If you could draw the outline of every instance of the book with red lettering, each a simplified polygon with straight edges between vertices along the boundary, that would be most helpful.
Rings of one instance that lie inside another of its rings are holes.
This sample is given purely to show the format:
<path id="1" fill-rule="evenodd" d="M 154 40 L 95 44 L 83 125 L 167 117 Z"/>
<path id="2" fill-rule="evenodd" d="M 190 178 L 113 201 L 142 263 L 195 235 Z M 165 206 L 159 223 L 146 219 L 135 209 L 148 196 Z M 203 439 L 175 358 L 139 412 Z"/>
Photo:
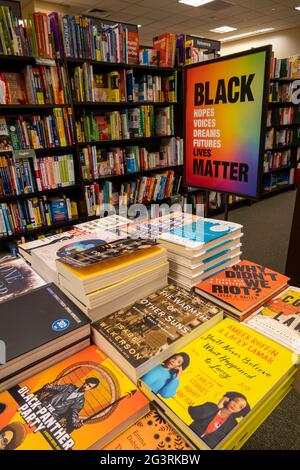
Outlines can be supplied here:
<path id="1" fill-rule="evenodd" d="M 287 287 L 289 278 L 279 273 L 250 261 L 246 260 L 242 260 L 237 264 L 220 272 L 195 286 L 195 292 L 219 305 L 228 311 L 231 316 L 241 321 L 247 317 L 263 304 L 277 294 Z"/>

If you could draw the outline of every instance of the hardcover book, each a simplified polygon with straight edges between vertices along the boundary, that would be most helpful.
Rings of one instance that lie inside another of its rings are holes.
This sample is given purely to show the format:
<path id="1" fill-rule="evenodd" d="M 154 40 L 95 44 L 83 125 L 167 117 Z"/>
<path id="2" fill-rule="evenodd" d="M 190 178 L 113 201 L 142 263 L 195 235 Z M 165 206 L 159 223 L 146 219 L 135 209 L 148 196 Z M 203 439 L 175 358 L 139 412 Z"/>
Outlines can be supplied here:
<path id="1" fill-rule="evenodd" d="M 167 358 L 175 350 L 186 344 L 219 321 L 223 319 L 223 310 L 210 302 L 175 285 L 170 285 L 142 299 L 127 308 L 118 311 L 109 315 L 93 324 L 92 333 L 94 341 L 102 350 L 115 359 L 117 363 L 132 380 L 136 382 L 138 377 L 150 370 L 153 366 Z"/>
<path id="2" fill-rule="evenodd" d="M 7 449 L 30 450 L 36 449 L 47 450 L 77 450 L 98 449 L 104 446 L 137 420 L 149 410 L 149 402 L 145 397 L 136 387 L 107 356 L 94 346 L 92 346 L 19 384 L 0 395 L 0 401 L 6 407 L 0 415 L 0 433 L 6 432 L 8 436 L 3 447 Z"/>
<path id="3" fill-rule="evenodd" d="M 89 321 L 76 305 L 71 302 L 54 284 L 48 284 L 16 297 L 7 302 L 0 304 L 0 326 L 1 340 L 5 345 L 5 361 L 0 367 L 0 388 L 3 388 L 3 382 L 11 379 L 16 380 L 13 376 L 29 368 L 38 361 L 50 356 L 68 346 L 89 336 Z"/>
<path id="4" fill-rule="evenodd" d="M 150 410 L 147 414 L 130 427 L 119 436 L 102 449 L 106 451 L 113 450 L 163 450 L 168 451 L 181 450 L 186 451 L 191 449 L 190 445 L 188 445 L 178 432 L 155 410 Z"/>
<path id="5" fill-rule="evenodd" d="M 245 320 L 245 324 L 250 327 L 276 341 L 300 355 L 300 289 L 296 287 L 290 286 L 283 292 L 265 305 L 258 311 Z"/>
<path id="6" fill-rule="evenodd" d="M 195 288 L 196 292 L 227 309 L 235 318 L 242 320 L 270 298 L 285 288 L 289 279 L 288 277 L 250 261 L 243 260 L 229 268 L 226 269 L 198 284 Z"/>
<path id="7" fill-rule="evenodd" d="M 155 367 L 141 378 L 140 383 L 141 389 L 161 406 L 167 415 L 188 437 L 200 449 L 218 449 L 225 448 L 228 441 L 234 442 L 237 435 L 241 437 L 240 428 L 247 429 L 247 424 L 264 406 L 267 400 L 286 383 L 287 378 L 296 372 L 296 357 L 291 351 L 242 324 L 230 319 L 225 319 L 179 350 L 167 360 Z"/>
<path id="8" fill-rule="evenodd" d="M 0 302 L 10 299 L 18 295 L 25 293 L 45 284 L 42 278 L 32 270 L 30 266 L 20 257 L 4 256 L 0 258 Z"/>

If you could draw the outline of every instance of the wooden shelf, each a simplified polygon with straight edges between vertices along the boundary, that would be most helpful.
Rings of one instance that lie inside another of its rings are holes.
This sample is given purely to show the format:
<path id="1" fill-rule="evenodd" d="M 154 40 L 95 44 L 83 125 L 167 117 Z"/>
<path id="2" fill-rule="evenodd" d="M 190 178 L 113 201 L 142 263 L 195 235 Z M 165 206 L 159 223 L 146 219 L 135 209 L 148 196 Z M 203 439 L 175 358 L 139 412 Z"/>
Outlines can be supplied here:
<path id="1" fill-rule="evenodd" d="M 0 203 L 11 202 L 18 200 L 23 200 L 23 199 L 39 197 L 43 195 L 51 195 L 60 194 L 66 192 L 68 192 L 81 188 L 81 184 L 75 184 L 69 186 L 40 191 L 29 193 L 18 195 L 12 195 L 0 196 Z"/>
<path id="2" fill-rule="evenodd" d="M 298 104 L 297 104 L 290 102 L 270 102 L 267 104 L 271 107 L 280 107 L 278 108 L 285 107 L 296 107 L 300 105 Z"/>
<path id="3" fill-rule="evenodd" d="M 270 191 L 264 191 L 262 195 L 263 198 L 269 197 L 275 194 L 279 194 L 280 193 L 288 190 L 295 189 L 295 185 L 293 184 L 289 184 L 272 190 Z"/>
<path id="4" fill-rule="evenodd" d="M 77 66 L 86 63 L 96 66 L 112 68 L 120 68 L 151 71 L 158 72 L 174 72 L 180 69 L 173 67 L 161 67 L 153 66 L 138 64 L 116 63 L 110 62 L 98 61 L 90 59 L 74 58 L 67 58 L 66 60 L 69 65 Z"/>
<path id="5" fill-rule="evenodd" d="M 267 126 L 266 129 L 273 129 L 271 128 L 277 129 L 292 128 L 296 128 L 300 127 L 300 123 L 291 123 L 289 124 L 275 125 Z"/>
<path id="6" fill-rule="evenodd" d="M 17 104 L 0 104 L 0 111 L 3 110 L 7 111 L 11 110 L 24 111 L 33 109 L 38 111 L 39 110 L 47 109 L 62 108 L 68 108 L 72 106 L 69 104 Z M 17 113 L 20 114 L 22 113 Z"/>
<path id="7" fill-rule="evenodd" d="M 78 223 L 86 221 L 88 219 L 85 217 L 83 218 L 75 218 L 71 220 L 66 221 L 52 224 L 51 226 L 44 226 L 36 228 L 25 230 L 21 232 L 15 233 L 11 235 L 7 236 L 0 236 L 0 242 L 5 242 L 13 240 L 23 236 L 33 235 L 37 235 L 41 233 L 48 232 L 57 229 L 71 226 Z"/>
<path id="8" fill-rule="evenodd" d="M 282 146 L 271 148 L 265 149 L 264 152 L 270 151 L 274 152 L 278 152 L 284 150 L 296 148 L 300 147 L 300 141 L 299 144 L 292 144 L 284 146 Z"/>
<path id="9" fill-rule="evenodd" d="M 284 83 L 287 82 L 292 82 L 300 79 L 300 77 L 298 78 L 270 78 L 270 82 L 277 82 L 281 83 L 280 82 Z"/>
<path id="10" fill-rule="evenodd" d="M 150 101 L 128 102 L 78 102 L 76 101 L 73 103 L 75 107 L 91 107 L 95 108 L 114 107 L 134 107 L 146 105 L 146 106 L 151 105 L 157 107 L 164 107 L 172 105 L 180 105 L 180 103 L 176 102 L 154 102 Z"/>
<path id="11" fill-rule="evenodd" d="M 276 173 L 282 171 L 294 168 L 296 168 L 296 165 L 287 165 L 289 166 L 284 166 L 280 168 L 274 169 L 267 172 L 264 172 L 263 174 L 264 176 L 270 174 Z"/>
<path id="12" fill-rule="evenodd" d="M 97 178 L 85 179 L 84 182 L 85 184 L 89 184 L 93 182 L 94 181 L 99 181 L 115 179 L 118 180 L 135 177 L 140 175 L 149 174 L 162 171 L 174 170 L 178 169 L 176 170 L 182 169 L 182 165 L 171 165 L 173 166 L 159 167 L 158 167 L 146 170 L 140 170 L 136 172 L 122 174 L 120 175 L 104 175 Z"/>
<path id="13" fill-rule="evenodd" d="M 138 143 L 144 141 L 159 140 L 165 138 L 170 138 L 175 137 L 174 133 L 173 135 L 159 136 L 143 137 L 139 137 L 128 139 L 115 140 L 93 141 L 79 143 L 79 147 L 82 148 L 87 146 L 91 146 L 95 145 L 96 146 L 109 145 L 113 146 L 122 145 L 132 145 L 130 144 Z"/>

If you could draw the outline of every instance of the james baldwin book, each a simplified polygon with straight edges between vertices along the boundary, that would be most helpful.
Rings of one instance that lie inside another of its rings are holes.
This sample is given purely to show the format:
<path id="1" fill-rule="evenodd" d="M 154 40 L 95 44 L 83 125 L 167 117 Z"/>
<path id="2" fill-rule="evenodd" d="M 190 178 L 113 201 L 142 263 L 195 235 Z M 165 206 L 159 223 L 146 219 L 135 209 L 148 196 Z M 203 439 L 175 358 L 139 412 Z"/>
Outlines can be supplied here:
<path id="1" fill-rule="evenodd" d="M 32 267 L 48 282 L 55 282 L 58 286 L 58 275 L 56 265 L 56 260 L 67 256 L 100 246 L 113 241 L 119 237 L 111 232 L 99 229 L 97 232 L 79 236 L 76 236 L 71 238 L 62 238 L 52 244 L 51 243 L 34 250 L 32 254 Z"/>
<path id="2" fill-rule="evenodd" d="M 245 324 L 250 327 L 276 341 L 300 355 L 300 289 L 296 287 L 291 286 L 266 304 L 258 311 L 245 320 Z"/>
<path id="3" fill-rule="evenodd" d="M 287 285 L 289 278 L 281 274 L 250 261 L 242 260 L 237 264 L 224 270 L 202 282 L 195 287 L 195 292 L 205 297 L 221 306 L 234 316 L 237 320 L 243 320 L 252 313 L 260 306 L 267 301 L 277 293 L 283 290 Z"/>
<path id="4" fill-rule="evenodd" d="M 33 374 L 32 368 L 36 366 L 43 368 L 42 361 L 49 360 L 56 362 L 55 354 L 65 351 L 65 358 L 67 354 L 66 348 L 77 344 L 77 350 L 83 347 L 82 340 L 89 340 L 90 327 L 88 318 L 53 284 L 48 284 L 0 304 L 0 339 L 4 342 L 6 355 L 5 361 L 0 367 L 0 390 L 11 384 L 16 384 L 22 374 L 27 377 Z"/>
<path id="5" fill-rule="evenodd" d="M 30 266 L 20 257 L 13 257 L 8 255 L 0 258 L 0 302 L 10 299 L 18 295 L 29 291 L 45 284 L 42 278 L 32 270 Z"/>
<path id="6" fill-rule="evenodd" d="M 130 427 L 119 436 L 102 449 L 106 451 L 111 450 L 163 450 L 167 451 L 182 450 L 184 451 L 191 450 L 191 448 L 178 432 L 155 410 L 150 410 L 147 414 Z"/>
<path id="7" fill-rule="evenodd" d="M 191 341 L 216 323 L 223 319 L 223 310 L 210 302 L 196 295 L 174 285 L 170 285 L 136 302 L 129 307 L 118 311 L 94 323 L 92 327 L 92 334 L 94 342 L 106 353 L 115 360 L 118 365 L 134 382 L 154 366 L 168 357 L 176 350 Z"/>
<path id="8" fill-rule="evenodd" d="M 44 450 L 77 450 L 98 449 L 104 446 L 149 411 L 149 403 L 146 398 L 126 376 L 107 356 L 94 346 L 91 346 L 17 385 L 0 395 L 0 402 L 7 406 L 0 415 L 0 433 L 7 432 L 7 438 L 4 444 L 4 449 L 31 450 L 37 449 Z"/>
<path id="9" fill-rule="evenodd" d="M 263 410 L 265 404 L 286 382 L 296 371 L 296 355 L 289 350 L 259 333 L 232 319 L 226 318 L 184 347 L 179 349 L 167 360 L 155 367 L 140 379 L 140 388 L 151 399 L 158 403 L 166 414 L 195 445 L 202 449 L 223 449 L 231 441 L 231 449 L 242 438 L 255 414 Z"/>

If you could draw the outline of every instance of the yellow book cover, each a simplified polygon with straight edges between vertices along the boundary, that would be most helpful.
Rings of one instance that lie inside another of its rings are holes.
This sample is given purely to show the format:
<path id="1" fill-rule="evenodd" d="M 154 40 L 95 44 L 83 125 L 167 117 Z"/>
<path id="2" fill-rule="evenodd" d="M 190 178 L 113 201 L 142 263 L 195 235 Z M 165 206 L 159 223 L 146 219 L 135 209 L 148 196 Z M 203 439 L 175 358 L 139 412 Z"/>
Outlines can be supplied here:
<path id="1" fill-rule="evenodd" d="M 111 450 L 164 450 L 168 451 L 175 450 L 191 450 L 191 447 L 187 444 L 173 427 L 169 425 L 163 417 L 155 410 L 152 410 L 143 417 L 119 436 L 102 449 L 106 451 Z"/>
<path id="2" fill-rule="evenodd" d="M 264 401 L 295 367 L 297 356 L 282 346 L 245 326 L 230 319 L 225 319 L 190 343 L 161 364 L 155 367 L 141 378 L 141 388 L 159 403 L 197 446 L 209 449 L 222 447 L 224 441 L 238 431 L 238 425 L 262 405 Z"/>
<path id="3" fill-rule="evenodd" d="M 44 450 L 82 450 L 101 447 L 106 444 L 147 412 L 149 403 L 145 397 L 117 366 L 103 353 L 93 345 L 8 390 L 0 394 L 0 400 L 3 409 L 0 415 L 0 449 L 13 450 Z"/>
<path id="4" fill-rule="evenodd" d="M 115 102 L 120 102 L 119 82 L 119 74 L 116 70 L 112 72 L 108 73 L 108 101 Z"/>
<path id="5" fill-rule="evenodd" d="M 66 146 L 67 144 L 66 139 L 65 128 L 64 130 L 63 116 L 61 110 L 62 109 L 56 108 L 53 111 L 56 118 L 58 129 L 59 136 L 60 142 L 60 146 Z"/>
<path id="6" fill-rule="evenodd" d="M 147 247 L 143 246 L 144 249 L 135 251 L 131 253 L 125 254 L 108 260 L 104 260 L 90 265 L 90 266 L 76 269 L 66 264 L 64 264 L 59 260 L 57 260 L 58 271 L 63 275 L 69 272 L 69 277 L 76 278 L 80 281 L 91 279 L 101 274 L 108 274 L 117 270 L 126 269 L 127 265 L 129 267 L 134 263 L 145 261 L 149 261 L 154 256 L 165 253 L 165 249 L 159 246 L 155 245 Z"/>

